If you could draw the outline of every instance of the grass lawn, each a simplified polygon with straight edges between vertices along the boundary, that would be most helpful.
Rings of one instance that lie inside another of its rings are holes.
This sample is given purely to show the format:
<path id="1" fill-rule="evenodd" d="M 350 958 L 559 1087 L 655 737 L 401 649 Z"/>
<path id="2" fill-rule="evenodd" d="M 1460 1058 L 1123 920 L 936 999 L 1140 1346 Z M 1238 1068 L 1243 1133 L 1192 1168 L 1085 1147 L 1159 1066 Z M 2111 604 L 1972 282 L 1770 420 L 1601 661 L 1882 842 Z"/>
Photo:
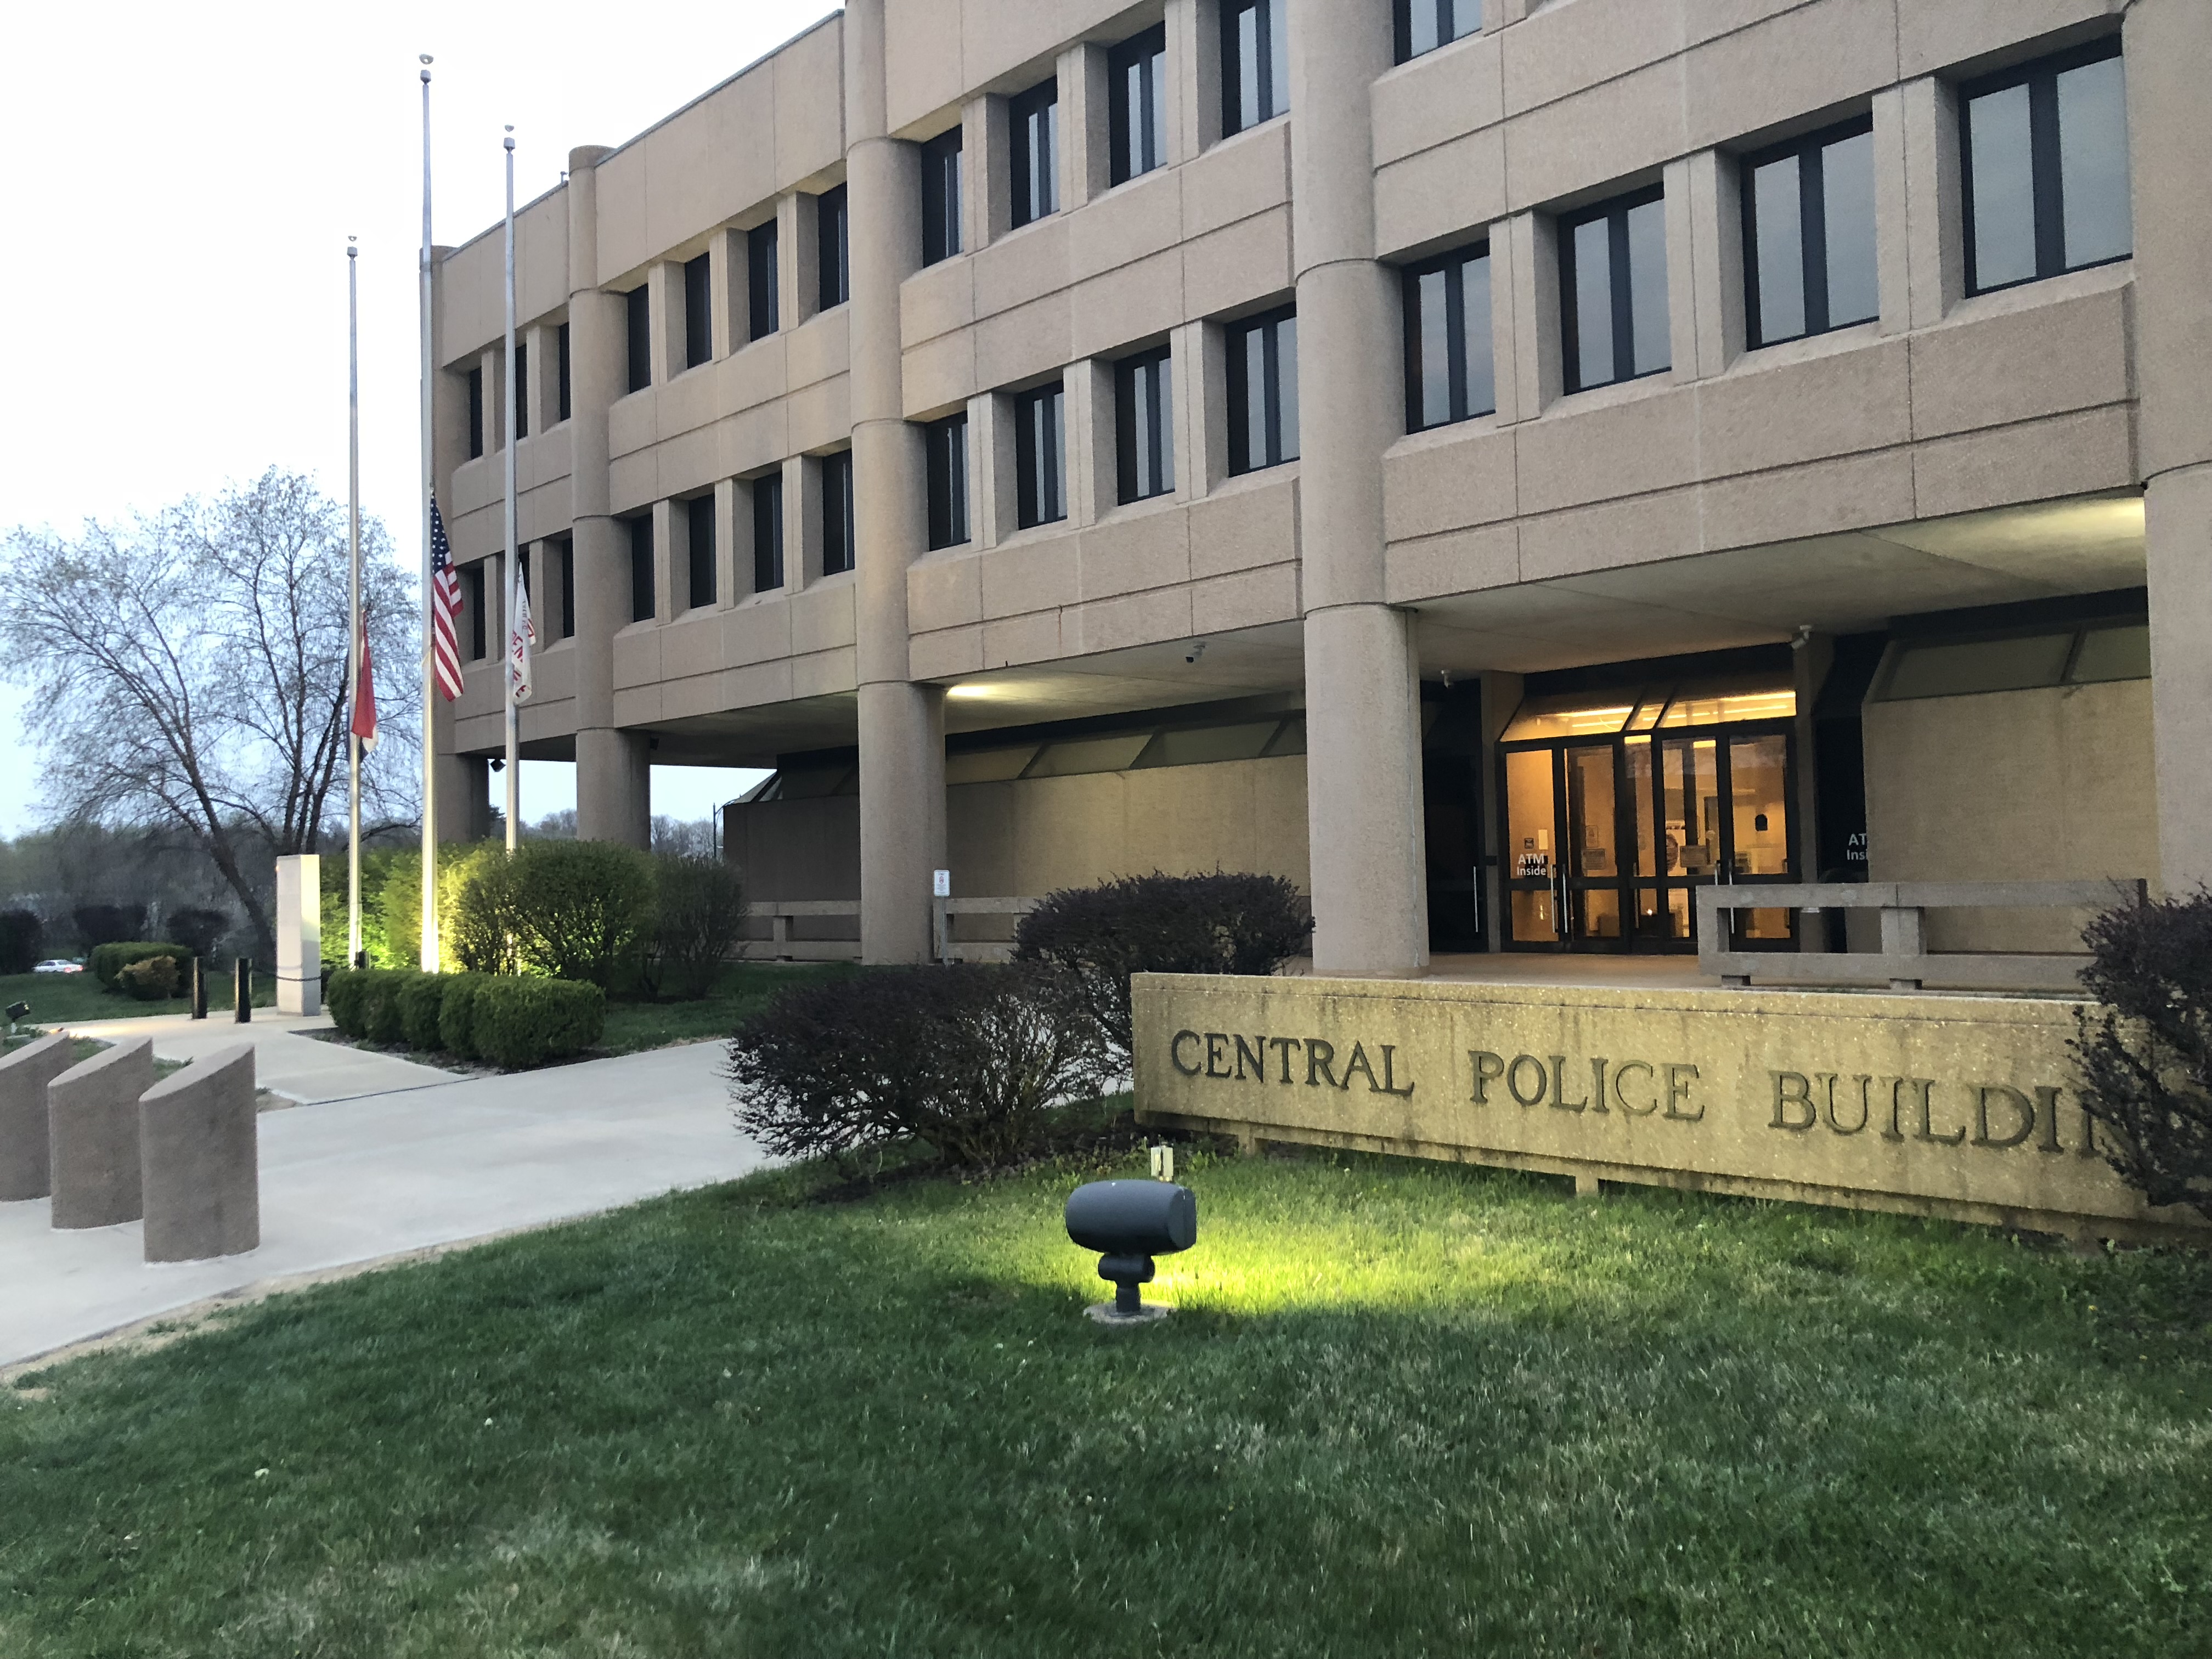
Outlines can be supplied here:
<path id="1" fill-rule="evenodd" d="M 857 971 L 851 964 L 738 963 L 727 968 L 708 998 L 692 1001 L 646 1002 L 610 1000 L 599 1053 L 626 1054 L 675 1044 L 729 1036 L 738 1021 L 759 1008 L 782 989 L 807 979 Z"/>
<path id="2" fill-rule="evenodd" d="M 106 992 L 89 971 L 76 975 L 23 975 L 0 976 L 0 1007 L 27 1000 L 33 1009 L 27 1024 L 36 1026 L 189 1012 L 189 995 L 162 1001 L 139 1001 L 124 994 Z M 228 1015 L 234 1009 L 234 988 L 227 960 L 221 973 L 210 972 L 208 981 L 210 1009 Z M 273 975 L 256 974 L 253 1006 L 273 1006 L 276 994 Z"/>
<path id="3" fill-rule="evenodd" d="M 2203 1656 L 2212 1638 L 2212 1259 L 2173 1252 L 2086 1258 L 1974 1230 L 1647 1191 L 1578 1203 L 1540 1177 L 1344 1158 L 1194 1161 L 1202 1237 L 1155 1287 L 1182 1311 L 1159 1328 L 1103 1331 L 1078 1313 L 1106 1291 L 1057 1223 L 1073 1164 L 975 1184 L 915 1180 L 851 1202 L 808 1201 L 809 1171 L 769 1176 L 238 1310 L 166 1349 L 87 1358 L 0 1387 L 0 1650 L 13 1656 Z"/>

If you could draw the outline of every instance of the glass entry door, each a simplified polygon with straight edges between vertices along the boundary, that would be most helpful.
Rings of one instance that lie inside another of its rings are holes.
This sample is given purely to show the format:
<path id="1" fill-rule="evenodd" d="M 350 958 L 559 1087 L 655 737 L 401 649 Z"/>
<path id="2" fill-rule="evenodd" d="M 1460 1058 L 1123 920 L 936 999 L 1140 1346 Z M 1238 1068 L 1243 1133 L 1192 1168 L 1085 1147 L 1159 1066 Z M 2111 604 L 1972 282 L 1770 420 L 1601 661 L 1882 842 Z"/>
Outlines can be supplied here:
<path id="1" fill-rule="evenodd" d="M 1609 742 L 1559 745 L 1509 752 L 1505 757 L 1508 842 L 1509 944 L 1523 948 L 1621 949 L 1625 940 L 1626 897 L 1618 744 Z"/>

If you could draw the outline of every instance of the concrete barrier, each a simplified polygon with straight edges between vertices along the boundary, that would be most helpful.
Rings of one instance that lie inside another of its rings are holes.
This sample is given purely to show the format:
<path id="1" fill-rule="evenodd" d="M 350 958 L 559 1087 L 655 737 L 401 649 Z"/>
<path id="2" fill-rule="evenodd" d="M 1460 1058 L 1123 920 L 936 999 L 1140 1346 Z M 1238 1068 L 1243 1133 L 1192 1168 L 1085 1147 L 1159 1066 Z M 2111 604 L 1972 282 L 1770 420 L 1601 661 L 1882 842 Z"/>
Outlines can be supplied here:
<path id="1" fill-rule="evenodd" d="M 52 1190 L 47 1085 L 71 1065 L 72 1041 L 62 1035 L 42 1037 L 0 1058 L 0 1201 L 19 1201 L 46 1197 Z"/>
<path id="2" fill-rule="evenodd" d="M 258 1127 L 253 1048 L 238 1043 L 203 1057 L 145 1091 L 138 1107 L 145 1224 L 144 1257 L 149 1262 L 191 1261 L 240 1254 L 258 1246 Z"/>
<path id="3" fill-rule="evenodd" d="M 47 1091 L 52 1194 L 52 1226 L 64 1230 L 100 1227 L 137 1219 L 143 1214 L 139 1150 L 139 1100 L 155 1081 L 152 1040 L 143 1037 L 119 1043 L 60 1074 L 49 1084 Z"/>

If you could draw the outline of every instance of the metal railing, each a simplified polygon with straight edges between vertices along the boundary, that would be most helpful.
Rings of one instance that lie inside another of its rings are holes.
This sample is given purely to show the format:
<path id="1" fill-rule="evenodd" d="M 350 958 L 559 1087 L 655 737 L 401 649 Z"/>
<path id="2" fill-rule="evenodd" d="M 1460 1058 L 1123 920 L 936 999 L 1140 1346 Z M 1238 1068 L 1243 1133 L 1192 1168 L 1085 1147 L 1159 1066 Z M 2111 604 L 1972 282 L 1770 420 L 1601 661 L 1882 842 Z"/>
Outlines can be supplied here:
<path id="1" fill-rule="evenodd" d="M 2143 881 L 1880 882 L 1841 884 L 1722 884 L 1697 890 L 1699 969 L 1727 985 L 1749 986 L 1755 978 L 1771 983 L 1798 985 L 1885 981 L 1892 990 L 1918 990 L 1929 980 L 1962 989 L 2077 991 L 2086 953 L 1990 952 L 1929 952 L 1924 914 L 1930 909 L 1979 908 L 2074 909 L 2106 908 L 2141 896 L 2147 889 Z M 1805 916 L 1832 909 L 1875 911 L 1880 915 L 1879 948 L 1875 951 L 1747 951 L 1729 948 L 1734 911 L 1788 908 Z"/>

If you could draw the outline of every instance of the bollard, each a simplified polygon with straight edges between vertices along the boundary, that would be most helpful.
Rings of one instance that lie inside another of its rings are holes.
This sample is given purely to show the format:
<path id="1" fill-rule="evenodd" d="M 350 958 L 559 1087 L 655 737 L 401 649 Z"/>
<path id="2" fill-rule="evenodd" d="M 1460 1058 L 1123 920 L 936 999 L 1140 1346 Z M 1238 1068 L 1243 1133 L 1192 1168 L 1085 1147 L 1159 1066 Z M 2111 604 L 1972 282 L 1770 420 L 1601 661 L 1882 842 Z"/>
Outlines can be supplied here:
<path id="1" fill-rule="evenodd" d="M 139 1139 L 139 1100 L 155 1081 L 152 1040 L 142 1037 L 116 1045 L 61 1073 L 47 1087 L 53 1226 L 60 1231 L 100 1227 L 139 1218 L 143 1213 Z"/>
<path id="2" fill-rule="evenodd" d="M 148 1262 L 193 1261 L 239 1254 L 257 1248 L 259 1242 L 258 1178 L 258 1127 L 253 1047 L 243 1042 L 216 1051 L 165 1079 L 144 1093 L 137 1106 L 144 1219 L 143 1256 Z"/>
<path id="3" fill-rule="evenodd" d="M 190 973 L 190 989 L 191 1006 L 189 1018 L 193 1020 L 205 1020 L 208 1016 L 208 998 L 204 959 L 196 954 L 191 960 Z"/>
<path id="4" fill-rule="evenodd" d="M 249 1023 L 251 1019 L 252 966 L 250 958 L 240 957 L 235 961 L 234 1019 L 236 1023 Z"/>
<path id="5" fill-rule="evenodd" d="M 73 1044 L 70 1038 L 58 1034 L 36 1040 L 0 1059 L 0 1201 L 21 1201 L 48 1196 L 52 1189 L 47 1085 L 72 1065 Z"/>

